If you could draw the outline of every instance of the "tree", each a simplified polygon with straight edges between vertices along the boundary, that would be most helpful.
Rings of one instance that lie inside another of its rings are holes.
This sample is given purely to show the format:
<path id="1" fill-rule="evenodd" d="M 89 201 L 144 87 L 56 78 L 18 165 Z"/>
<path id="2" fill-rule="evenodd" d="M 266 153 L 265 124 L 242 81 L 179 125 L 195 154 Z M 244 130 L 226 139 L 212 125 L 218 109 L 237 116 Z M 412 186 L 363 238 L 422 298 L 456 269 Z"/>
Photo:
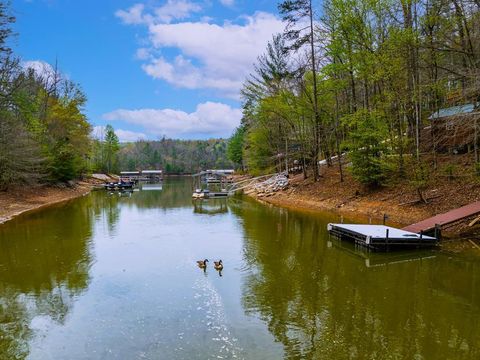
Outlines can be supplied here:
<path id="1" fill-rule="evenodd" d="M 14 183 L 34 183 L 42 178 L 41 166 L 43 162 L 39 148 L 24 127 L 9 114 L 2 110 L 0 113 L 0 190 L 7 190 L 10 185 Z"/>
<path id="2" fill-rule="evenodd" d="M 110 125 L 105 126 L 105 136 L 104 147 L 106 171 L 107 173 L 111 173 L 118 170 L 117 168 L 118 162 L 118 152 L 120 148 L 118 136 L 116 134 L 113 127 Z"/>
<path id="3" fill-rule="evenodd" d="M 311 100 L 313 107 L 313 113 L 315 126 L 314 129 L 314 164 L 313 170 L 315 182 L 318 178 L 318 166 L 316 165 L 320 154 L 321 124 L 318 106 L 317 79 L 317 69 L 315 48 L 314 27 L 314 16 L 312 4 L 312 0 L 285 0 L 278 4 L 279 12 L 283 15 L 283 19 L 287 24 L 284 36 L 291 44 L 287 49 L 296 51 L 303 47 L 307 43 L 309 46 L 310 68 L 312 73 L 313 85 L 312 91 L 308 94 Z M 308 23 L 308 27 L 298 28 L 304 22 Z"/>
<path id="4" fill-rule="evenodd" d="M 235 131 L 228 143 L 227 151 L 227 155 L 228 159 L 232 161 L 235 165 L 239 167 L 243 170 L 244 169 L 243 162 L 243 151 L 244 141 L 245 129 L 243 126 L 239 126 Z"/>
<path id="5" fill-rule="evenodd" d="M 388 149 L 384 141 L 387 137 L 388 131 L 384 118 L 381 114 L 364 110 L 360 110 L 353 114 L 343 117 L 344 124 L 350 128 L 349 136 L 344 146 L 348 151 L 350 159 L 352 163 L 351 170 L 353 176 L 361 183 L 370 186 L 378 186 L 383 184 L 386 177 L 386 163 L 384 157 L 385 153 Z"/>

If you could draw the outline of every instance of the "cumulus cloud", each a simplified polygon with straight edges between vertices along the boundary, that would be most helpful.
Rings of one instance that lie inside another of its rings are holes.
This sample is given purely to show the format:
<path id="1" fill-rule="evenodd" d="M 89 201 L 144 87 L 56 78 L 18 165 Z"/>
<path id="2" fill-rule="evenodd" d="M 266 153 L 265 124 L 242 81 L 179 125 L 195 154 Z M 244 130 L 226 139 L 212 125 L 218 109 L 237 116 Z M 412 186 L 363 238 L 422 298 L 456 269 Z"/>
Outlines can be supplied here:
<path id="1" fill-rule="evenodd" d="M 149 26 L 150 39 L 155 49 L 176 48 L 181 51 L 181 55 L 169 61 L 164 58 L 155 59 L 143 66 L 144 71 L 152 77 L 162 79 L 176 86 L 194 89 L 208 88 L 218 90 L 228 97 L 237 97 L 242 83 L 251 71 L 256 58 L 264 52 L 267 42 L 272 39 L 273 34 L 283 31 L 283 24 L 278 18 L 271 14 L 258 12 L 253 16 L 245 17 L 245 24 L 239 24 L 226 23 L 222 25 L 200 22 L 187 22 L 172 24 L 155 24 Z"/>
<path id="2" fill-rule="evenodd" d="M 198 4 L 184 0 L 168 0 L 166 4 L 162 6 L 155 9 L 155 18 L 162 22 L 168 23 L 175 19 L 185 19 L 189 17 L 193 13 L 200 12 L 203 8 Z"/>
<path id="3" fill-rule="evenodd" d="M 145 4 L 136 4 L 126 10 L 119 10 L 115 12 L 115 16 L 116 16 L 122 20 L 124 24 L 142 24 L 148 22 L 143 13 L 145 8 Z"/>
<path id="4" fill-rule="evenodd" d="M 142 11 L 138 13 L 138 4 L 133 7 L 123 14 L 122 10 L 117 12 L 125 23 L 137 23 L 141 21 L 147 25 L 149 44 L 150 48 L 163 56 L 142 56 L 145 62 L 142 67 L 146 74 L 156 79 L 160 79 L 177 87 L 192 89 L 214 89 L 217 95 L 237 99 L 243 82 L 250 72 L 258 56 L 262 54 L 265 50 L 267 42 L 271 40 L 273 35 L 283 31 L 284 25 L 281 20 L 271 13 L 258 12 L 251 16 L 243 16 L 240 22 L 231 22 L 227 21 L 222 24 L 213 23 L 203 18 L 197 21 L 171 21 L 186 18 L 194 12 L 201 10 L 199 6 L 187 1 L 177 1 L 169 0 L 165 5 L 147 14 L 142 6 Z M 174 49 L 179 52 L 173 57 L 168 57 L 167 49 Z M 221 0 L 224 5 L 233 5 L 235 1 L 229 0 Z M 142 50 L 139 55 L 147 55 Z"/>
<path id="5" fill-rule="evenodd" d="M 123 23 L 131 25 L 159 23 L 169 23 L 174 20 L 187 19 L 194 13 L 200 12 L 202 8 L 199 4 L 186 0 L 168 0 L 164 5 L 153 9 L 151 13 L 146 13 L 146 8 L 144 4 L 138 3 L 126 10 L 119 10 L 115 12 L 115 15 L 123 21 Z"/>
<path id="6" fill-rule="evenodd" d="M 110 121 L 122 121 L 126 123 L 142 127 L 149 134 L 159 137 L 163 136 L 175 138 L 192 138 L 225 137 L 230 136 L 231 132 L 240 124 L 242 113 L 240 109 L 233 108 L 226 104 L 213 102 L 207 102 L 199 104 L 194 112 L 189 113 L 180 110 L 166 109 L 143 109 L 133 110 L 119 109 L 103 115 L 103 119 Z"/>
<path id="7" fill-rule="evenodd" d="M 21 64 L 24 69 L 29 70 L 27 69 L 32 69 L 36 74 L 38 76 L 43 78 L 47 78 L 53 76 L 55 72 L 54 68 L 48 63 L 44 61 L 40 60 L 32 60 L 30 61 L 25 61 Z"/>
<path id="8" fill-rule="evenodd" d="M 147 60 L 151 58 L 150 49 L 146 48 L 138 48 L 136 52 L 135 57 L 140 60 Z"/>
<path id="9" fill-rule="evenodd" d="M 218 76 L 211 76 L 200 68 L 193 65 L 189 59 L 179 55 L 170 63 L 162 57 L 154 60 L 150 63 L 142 66 L 143 70 L 149 75 L 157 79 L 162 79 L 175 86 L 190 89 L 212 88 L 211 89 L 221 90 L 224 97 L 236 99 L 239 94 L 239 90 L 242 85 L 242 79 L 238 79 Z"/>
<path id="10" fill-rule="evenodd" d="M 134 142 L 140 140 L 145 140 L 147 139 L 147 135 L 143 133 L 120 129 L 116 129 L 115 132 L 118 137 L 120 142 Z M 96 139 L 103 139 L 105 135 L 105 126 L 95 126 L 92 130 L 92 137 Z"/>
<path id="11" fill-rule="evenodd" d="M 118 137 L 120 142 L 134 142 L 140 140 L 145 140 L 147 139 L 147 135 L 143 133 L 120 129 L 116 129 L 115 132 Z"/>

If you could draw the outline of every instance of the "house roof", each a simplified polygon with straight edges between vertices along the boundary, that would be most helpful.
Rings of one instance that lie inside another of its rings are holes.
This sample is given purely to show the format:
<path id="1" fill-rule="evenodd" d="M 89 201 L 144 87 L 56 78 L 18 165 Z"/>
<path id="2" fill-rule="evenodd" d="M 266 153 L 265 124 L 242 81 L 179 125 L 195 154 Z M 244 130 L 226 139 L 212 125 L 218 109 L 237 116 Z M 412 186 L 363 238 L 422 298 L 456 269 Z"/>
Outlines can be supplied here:
<path id="1" fill-rule="evenodd" d="M 473 104 L 467 104 L 441 109 L 433 113 L 429 118 L 429 120 L 439 119 L 442 118 L 461 115 L 470 113 L 474 112 L 476 106 L 480 106 L 480 103 L 475 104 L 471 103 Z"/>

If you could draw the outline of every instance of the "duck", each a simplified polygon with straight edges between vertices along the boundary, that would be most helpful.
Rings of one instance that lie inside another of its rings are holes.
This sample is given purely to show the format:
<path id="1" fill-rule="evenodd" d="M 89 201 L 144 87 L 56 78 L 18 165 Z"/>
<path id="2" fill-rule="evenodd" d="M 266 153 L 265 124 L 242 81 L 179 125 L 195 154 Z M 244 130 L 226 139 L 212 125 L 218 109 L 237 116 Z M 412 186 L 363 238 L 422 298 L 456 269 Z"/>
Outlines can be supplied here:
<path id="1" fill-rule="evenodd" d="M 207 259 L 203 259 L 205 260 L 199 260 L 198 259 L 197 264 L 199 268 L 206 269 L 207 265 L 207 263 L 210 261 Z"/>
<path id="2" fill-rule="evenodd" d="M 219 262 L 215 261 L 214 263 L 214 267 L 215 269 L 220 271 L 223 270 L 223 264 L 222 260 L 217 261 Z"/>

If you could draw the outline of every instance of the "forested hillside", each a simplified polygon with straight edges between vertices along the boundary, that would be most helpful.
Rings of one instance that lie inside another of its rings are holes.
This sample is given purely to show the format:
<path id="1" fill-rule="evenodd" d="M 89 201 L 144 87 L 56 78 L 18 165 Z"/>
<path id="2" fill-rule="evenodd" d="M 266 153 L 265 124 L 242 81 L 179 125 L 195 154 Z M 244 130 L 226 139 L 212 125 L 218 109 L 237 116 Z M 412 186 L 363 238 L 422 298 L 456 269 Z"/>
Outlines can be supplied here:
<path id="1" fill-rule="evenodd" d="M 0 191 L 15 183 L 26 183 L 67 181 L 78 177 L 87 170 L 91 141 L 90 137 L 91 127 L 87 120 L 83 110 L 87 98 L 77 84 L 63 76 L 55 69 L 46 68 L 41 72 L 24 66 L 7 45 L 12 34 L 11 25 L 15 20 L 5 2 L 0 2 Z"/>
<path id="2" fill-rule="evenodd" d="M 126 170 L 149 169 L 162 169 L 167 173 L 173 173 L 177 174 L 188 173 L 193 173 L 211 168 L 230 168 L 234 165 L 227 158 L 226 152 L 227 146 L 226 141 L 222 139 L 202 140 L 174 140 L 165 138 L 159 141 L 139 141 L 122 145 L 118 155 L 120 170 Z"/>
<path id="3" fill-rule="evenodd" d="M 287 26 L 285 32 L 273 38 L 264 55 L 259 58 L 254 72 L 245 83 L 243 90 L 243 123 L 232 138 L 231 152 L 236 163 L 246 166 L 252 174 L 284 169 L 286 163 L 296 162 L 305 166 L 316 180 L 319 176 L 319 166 L 312 166 L 324 158 L 331 164 L 334 156 L 345 152 L 351 164 L 349 171 L 359 181 L 368 185 L 380 185 L 393 175 L 409 179 L 420 187 L 427 180 L 429 171 L 437 169 L 439 157 L 461 151 L 470 151 L 472 167 L 461 170 L 465 173 L 478 173 L 478 120 L 480 92 L 480 2 L 473 0 L 379 0 L 373 1 L 325 0 L 321 4 L 307 0 L 281 1 L 278 8 Z M 443 149 L 432 128 L 435 124 L 428 118 L 439 109 L 469 104 L 472 115 L 461 130 L 473 138 L 462 148 Z M 339 175 L 343 179 L 344 169 L 340 168 Z"/>

